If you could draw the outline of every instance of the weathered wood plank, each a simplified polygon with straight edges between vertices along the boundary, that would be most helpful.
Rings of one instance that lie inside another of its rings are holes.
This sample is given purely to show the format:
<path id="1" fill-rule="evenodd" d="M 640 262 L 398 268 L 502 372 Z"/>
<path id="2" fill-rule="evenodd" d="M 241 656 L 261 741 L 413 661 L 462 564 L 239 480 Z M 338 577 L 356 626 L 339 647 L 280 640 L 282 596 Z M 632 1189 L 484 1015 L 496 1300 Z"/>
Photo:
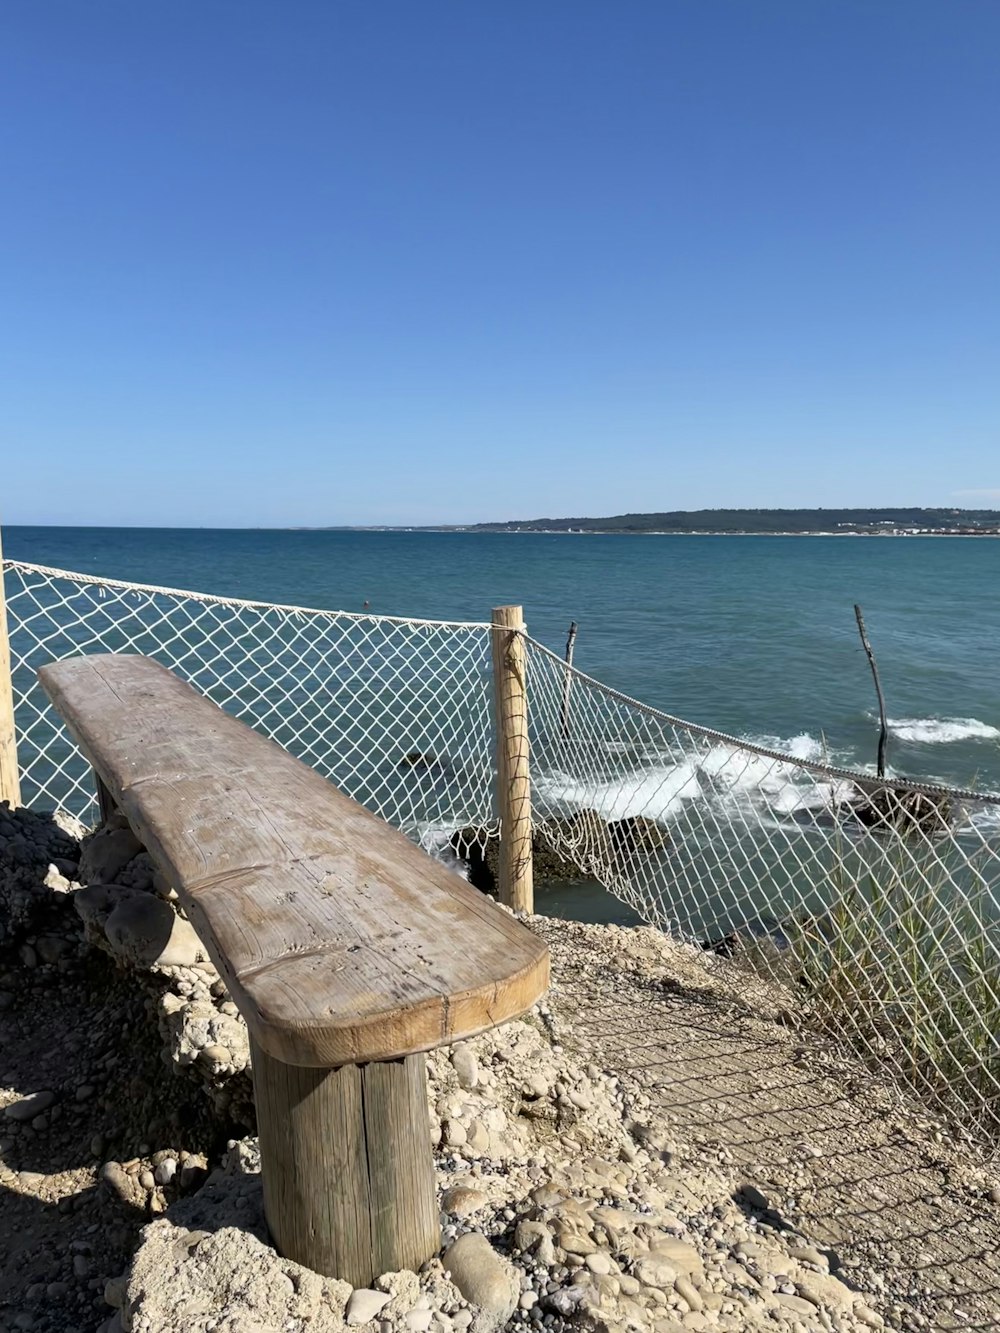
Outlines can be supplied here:
<path id="1" fill-rule="evenodd" d="M 171 881 L 261 1049 L 284 1063 L 325 1068 L 394 1058 L 463 1039 L 521 1013 L 543 994 L 548 982 L 548 952 L 542 941 L 462 880 L 285 751 L 225 713 L 161 666 L 145 658 L 113 655 L 67 659 L 39 671 L 41 682 L 113 799 Z"/>

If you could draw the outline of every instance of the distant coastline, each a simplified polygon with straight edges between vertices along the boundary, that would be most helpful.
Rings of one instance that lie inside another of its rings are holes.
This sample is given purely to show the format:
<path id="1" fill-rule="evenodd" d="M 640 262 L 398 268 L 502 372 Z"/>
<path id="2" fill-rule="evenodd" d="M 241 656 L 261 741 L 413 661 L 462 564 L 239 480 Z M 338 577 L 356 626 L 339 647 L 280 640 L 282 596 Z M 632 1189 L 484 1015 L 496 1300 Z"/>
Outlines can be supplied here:
<path id="1" fill-rule="evenodd" d="M 422 531 L 517 534 L 530 533 L 577 535 L 738 536 L 908 536 L 1000 536 L 1000 510 L 947 508 L 887 507 L 842 509 L 721 509 L 635 513 L 598 517 L 541 518 L 472 524 L 402 525 L 367 525 L 349 528 L 355 531 Z"/>

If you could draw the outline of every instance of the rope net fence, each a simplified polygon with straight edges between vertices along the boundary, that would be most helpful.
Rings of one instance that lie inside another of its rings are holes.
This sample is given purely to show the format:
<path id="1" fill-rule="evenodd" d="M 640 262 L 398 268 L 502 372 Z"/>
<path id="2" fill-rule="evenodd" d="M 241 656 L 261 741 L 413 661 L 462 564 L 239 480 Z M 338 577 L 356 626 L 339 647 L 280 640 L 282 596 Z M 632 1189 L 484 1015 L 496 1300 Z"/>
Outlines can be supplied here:
<path id="1" fill-rule="evenodd" d="M 1000 1123 L 1000 796 L 871 776 L 751 744 L 670 716 L 595 682 L 525 635 L 535 845 L 551 848 L 575 879 L 598 882 L 650 924 L 692 947 L 706 967 L 749 971 L 782 993 L 789 1022 L 845 1042 L 868 1064 L 997 1140 Z M 34 677 L 38 666 L 71 654 L 126 651 L 149 655 L 330 778 L 336 785 L 437 854 L 488 848 L 497 837 L 490 625 L 483 623 L 419 621 L 270 605 L 103 579 L 14 562 L 4 563 L 23 802 L 96 822 L 98 812 L 89 767 L 66 734 Z"/>
<path id="2" fill-rule="evenodd" d="M 987 1133 L 994 1142 L 1000 1127 L 1000 796 L 859 774 L 750 744 L 685 722 L 634 701 L 571 668 L 539 643 L 527 641 L 535 836 L 668 935 L 698 947 L 706 966 L 750 969 L 784 992 L 788 1021 L 845 1039 L 866 1062 Z"/>
<path id="3" fill-rule="evenodd" d="M 386 820 L 435 850 L 445 831 L 466 818 L 491 824 L 493 808 L 490 630 L 487 624 L 429 622 L 264 604 L 98 578 L 14 562 L 4 562 L 22 800 L 27 805 L 63 810 L 90 824 L 99 816 L 90 767 L 70 739 L 34 676 L 38 666 L 77 653 L 124 652 L 148 655 L 171 669 L 225 709 L 273 739 Z"/>

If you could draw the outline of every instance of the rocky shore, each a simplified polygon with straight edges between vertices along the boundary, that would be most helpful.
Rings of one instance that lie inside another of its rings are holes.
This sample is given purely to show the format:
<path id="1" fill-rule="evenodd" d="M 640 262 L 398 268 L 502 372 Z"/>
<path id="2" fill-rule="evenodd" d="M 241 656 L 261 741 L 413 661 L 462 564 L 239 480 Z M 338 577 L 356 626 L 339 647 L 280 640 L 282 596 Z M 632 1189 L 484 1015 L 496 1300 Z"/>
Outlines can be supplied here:
<path id="1" fill-rule="evenodd" d="M 367 1291 L 321 1277 L 276 1255 L 264 1226 L 245 1027 L 194 934 L 128 829 L 115 823 L 88 839 L 68 821 L 0 809 L 0 1332 L 198 1333 L 448 1333 L 582 1329 L 668 1333 L 692 1330 L 856 1333 L 885 1325 L 902 1329 L 1000 1327 L 1000 1175 L 954 1132 L 802 1041 L 782 1020 L 790 998 L 776 987 L 736 985 L 725 959 L 700 955 L 646 928 L 595 927 L 531 918 L 553 949 L 554 983 L 549 998 L 522 1020 L 428 1057 L 428 1131 L 434 1143 L 443 1231 L 442 1253 L 420 1273 L 385 1274 Z M 862 1136 L 889 1125 L 854 1208 L 837 1156 L 861 1152 Z M 818 1117 L 835 1103 L 836 1125 L 824 1139 Z M 786 1066 L 796 1073 L 791 1097 L 778 1075 Z M 908 1216 L 920 1219 L 918 1239 L 906 1235 Z"/>

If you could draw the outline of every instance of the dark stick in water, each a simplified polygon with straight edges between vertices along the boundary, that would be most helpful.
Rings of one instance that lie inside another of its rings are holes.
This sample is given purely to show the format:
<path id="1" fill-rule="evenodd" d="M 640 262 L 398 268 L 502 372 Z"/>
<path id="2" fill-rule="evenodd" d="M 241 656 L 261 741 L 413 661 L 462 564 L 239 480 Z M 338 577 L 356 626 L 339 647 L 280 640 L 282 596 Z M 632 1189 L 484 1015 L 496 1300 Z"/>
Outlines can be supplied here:
<path id="1" fill-rule="evenodd" d="M 565 658 L 567 669 L 564 676 L 561 715 L 562 734 L 565 739 L 569 739 L 569 703 L 571 683 L 570 671 L 572 666 L 574 648 L 577 631 L 577 622 L 572 621 L 569 629 L 565 652 Z"/>
<path id="2" fill-rule="evenodd" d="M 879 706 L 880 728 L 877 756 L 877 773 L 879 778 L 885 778 L 885 759 L 887 740 L 887 724 L 884 698 L 875 657 L 867 635 L 861 608 L 855 603 L 854 609 L 860 635 L 871 669 L 875 685 Z"/>

